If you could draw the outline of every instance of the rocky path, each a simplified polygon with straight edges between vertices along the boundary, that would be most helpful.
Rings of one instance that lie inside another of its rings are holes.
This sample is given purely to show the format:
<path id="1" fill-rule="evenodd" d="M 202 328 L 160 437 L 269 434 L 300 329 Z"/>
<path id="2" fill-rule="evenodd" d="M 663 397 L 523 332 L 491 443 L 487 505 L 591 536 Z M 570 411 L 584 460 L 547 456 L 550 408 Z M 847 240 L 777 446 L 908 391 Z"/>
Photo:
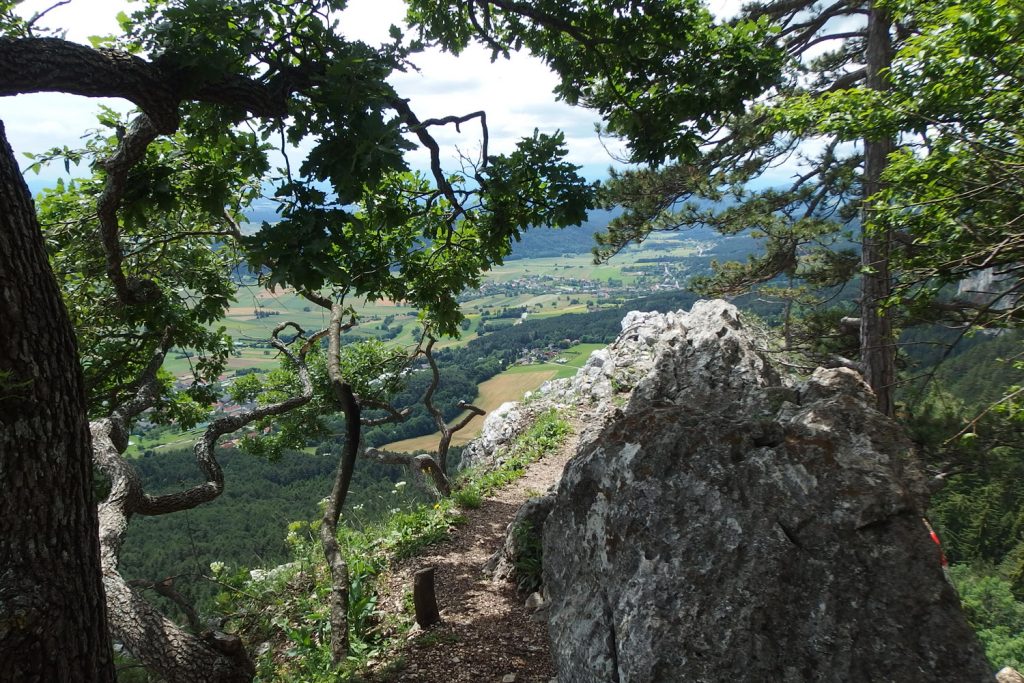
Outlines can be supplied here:
<path id="1" fill-rule="evenodd" d="M 426 567 L 435 566 L 437 594 L 442 623 L 427 630 L 414 632 L 398 655 L 405 664 L 397 671 L 377 681 L 416 681 L 422 683 L 549 683 L 555 675 L 551 662 L 545 622 L 533 620 L 514 584 L 494 581 L 482 573 L 482 566 L 502 542 L 507 527 L 524 501 L 542 493 L 558 480 L 565 465 L 576 446 L 578 429 L 574 429 L 559 451 L 531 465 L 523 477 L 484 501 L 480 508 L 466 511 L 468 522 L 455 529 L 449 541 L 431 547 L 426 555 L 417 558 L 399 569 L 391 581 L 389 607 L 398 607 L 404 593 L 411 589 L 413 571 Z"/>

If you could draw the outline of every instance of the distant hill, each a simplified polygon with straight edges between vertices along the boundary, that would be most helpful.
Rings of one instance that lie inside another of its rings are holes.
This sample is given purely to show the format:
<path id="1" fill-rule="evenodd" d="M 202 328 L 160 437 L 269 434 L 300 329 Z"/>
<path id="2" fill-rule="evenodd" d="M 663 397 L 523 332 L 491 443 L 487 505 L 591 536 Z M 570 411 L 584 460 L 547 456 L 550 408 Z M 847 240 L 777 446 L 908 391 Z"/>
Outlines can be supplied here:
<path id="1" fill-rule="evenodd" d="M 610 220 L 621 213 L 621 209 L 609 210 L 592 210 L 584 225 L 559 229 L 551 228 L 535 228 L 527 231 L 519 242 L 512 243 L 512 252 L 506 260 L 553 257 L 569 254 L 589 253 L 594 245 L 594 235 L 604 230 Z"/>
<path id="2" fill-rule="evenodd" d="M 561 256 L 563 254 L 588 253 L 594 245 L 594 234 L 604 229 L 609 221 L 622 211 L 618 209 L 613 211 L 593 210 L 584 225 L 561 229 L 547 228 L 535 228 L 527 231 L 519 242 L 514 242 L 512 253 L 506 258 L 510 260 Z M 248 233 L 255 232 L 263 221 L 271 223 L 280 220 L 275 204 L 268 200 L 261 200 L 254 203 L 246 212 L 246 220 L 249 224 L 244 230 Z"/>

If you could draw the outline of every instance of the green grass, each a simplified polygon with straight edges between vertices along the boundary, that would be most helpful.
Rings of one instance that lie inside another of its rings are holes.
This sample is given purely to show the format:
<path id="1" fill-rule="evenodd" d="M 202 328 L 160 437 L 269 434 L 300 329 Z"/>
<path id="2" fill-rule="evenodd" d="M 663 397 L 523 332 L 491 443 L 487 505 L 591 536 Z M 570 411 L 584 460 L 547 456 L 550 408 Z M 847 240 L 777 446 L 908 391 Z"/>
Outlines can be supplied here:
<path id="1" fill-rule="evenodd" d="M 556 360 L 564 358 L 565 363 L 551 362 L 513 366 L 502 374 L 516 374 L 536 372 L 545 369 L 553 369 L 557 371 L 552 379 L 560 379 L 574 376 L 585 364 L 591 353 L 595 350 L 605 348 L 606 344 L 595 343 L 591 344 L 580 344 L 561 351 Z"/>
<path id="2" fill-rule="evenodd" d="M 467 469 L 457 483 L 456 489 L 476 489 L 483 498 L 516 480 L 524 474 L 527 466 L 557 449 L 571 430 L 569 424 L 554 410 L 549 410 L 539 416 L 532 426 L 513 443 L 501 467 L 485 471 Z"/>
<path id="3" fill-rule="evenodd" d="M 259 643 L 271 643 L 271 647 L 256 659 L 257 681 L 277 681 L 311 683 L 358 680 L 369 659 L 388 662 L 392 669 L 402 668 L 397 652 L 413 622 L 409 607 L 400 615 L 385 612 L 379 605 L 379 579 L 392 562 L 418 554 L 429 545 L 448 538 L 451 526 L 465 522 L 458 501 L 478 501 L 522 476 L 529 464 L 558 449 L 572 428 L 554 409 L 539 416 L 534 425 L 515 441 L 500 468 L 467 470 L 458 478 L 454 497 L 432 504 L 396 511 L 382 522 L 359 529 L 343 526 L 338 535 L 349 569 L 349 618 L 351 655 L 340 667 L 333 665 L 330 658 L 329 608 L 330 580 L 318 539 L 319 522 L 295 522 L 289 525 L 288 541 L 295 561 L 286 570 L 258 581 L 251 579 L 247 569 L 210 568 L 224 590 L 217 598 L 218 610 L 229 619 L 229 628 L 242 634 L 251 647 Z"/>
<path id="4" fill-rule="evenodd" d="M 203 429 L 197 428 L 183 433 L 173 426 L 168 426 L 161 429 L 150 430 L 143 436 L 136 434 L 130 435 L 128 447 L 125 452 L 126 457 L 140 457 L 147 451 L 158 453 L 162 451 L 186 449 L 192 449 L 194 445 L 202 435 Z"/>

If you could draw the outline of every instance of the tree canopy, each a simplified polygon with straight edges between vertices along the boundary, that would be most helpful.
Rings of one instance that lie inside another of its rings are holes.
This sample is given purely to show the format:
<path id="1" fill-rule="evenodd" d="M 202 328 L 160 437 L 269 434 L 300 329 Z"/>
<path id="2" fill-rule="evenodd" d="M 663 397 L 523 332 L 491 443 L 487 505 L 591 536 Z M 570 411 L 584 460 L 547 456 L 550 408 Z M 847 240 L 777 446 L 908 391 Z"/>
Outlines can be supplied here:
<path id="1" fill-rule="evenodd" d="M 885 411 L 892 412 L 894 331 L 901 320 L 948 318 L 1007 321 L 1016 309 L 1016 237 L 1020 95 L 1020 10 L 1014 3 L 841 1 L 829 3 L 770 1 L 748 3 L 731 18 L 714 19 L 698 2 L 532 4 L 529 12 L 512 2 L 413 2 L 411 15 L 427 38 L 445 37 L 458 48 L 473 37 L 498 53 L 522 47 L 541 55 L 562 77 L 559 96 L 602 113 L 609 133 L 626 139 L 635 169 L 614 173 L 602 192 L 603 202 L 626 209 L 599 238 L 596 257 L 603 260 L 653 231 L 709 226 L 728 236 L 751 231 L 764 240 L 764 251 L 742 263 L 723 263 L 697 286 L 707 293 L 734 294 L 771 283 L 772 291 L 812 310 L 829 297 L 821 289 L 843 287 L 854 278 L 861 282 L 861 364 Z M 968 276 L 999 283 L 993 295 L 948 297 L 949 286 L 965 291 Z M 759 178 L 779 165 L 797 168 L 791 183 L 768 186 Z M 662 40 L 672 20 L 680 27 L 670 40 Z"/>
<path id="2" fill-rule="evenodd" d="M 221 372 L 231 346 L 218 322 L 233 299 L 232 274 L 243 260 L 267 287 L 292 287 L 332 312 L 330 363 L 337 360 L 337 337 L 352 298 L 405 300 L 417 308 L 436 331 L 454 333 L 461 318 L 455 296 L 508 253 L 511 241 L 532 225 L 573 226 L 584 221 L 594 190 L 567 161 L 561 133 L 533 131 L 508 154 L 490 153 L 485 111 L 455 112 L 449 117 L 422 120 L 387 81 L 423 44 L 394 31 L 389 44 L 373 46 L 340 34 L 337 15 L 347 4 L 340 0 L 206 2 L 145 0 L 134 12 L 117 17 L 123 34 L 78 44 L 42 27 L 44 17 L 24 18 L 10 0 L 0 3 L 0 95 L 53 91 L 128 99 L 138 108 L 125 119 L 106 109 L 82 149 L 53 149 L 32 162 L 85 162 L 93 175 L 48 190 L 40 202 L 41 232 L 29 210 L 12 229 L 27 242 L 46 243 L 62 301 L 53 300 L 55 290 L 38 290 L 52 299 L 46 306 L 11 300 L 3 318 L 10 328 L 72 330 L 82 342 L 80 356 L 66 347 L 46 359 L 30 357 L 18 341 L 18 355 L 3 355 L 3 379 L 14 386 L 38 364 L 47 363 L 69 378 L 84 376 L 84 413 L 69 404 L 66 418 L 76 425 L 54 436 L 88 446 L 82 428 L 90 415 L 94 461 L 110 480 L 110 492 L 100 508 L 102 570 L 114 634 L 151 667 L 174 680 L 201 670 L 209 680 L 245 680 L 252 670 L 236 641 L 187 635 L 153 610 L 117 575 L 117 556 L 129 518 L 184 510 L 220 495 L 225 483 L 214 453 L 218 438 L 246 424 L 299 407 L 314 398 L 304 361 L 323 335 L 294 330 L 291 342 L 277 337 L 292 326 L 279 326 L 272 342 L 299 370 L 298 390 L 238 414 L 210 421 L 194 452 L 206 482 L 176 493 L 148 495 L 123 453 L 129 424 L 144 411 L 186 425 L 202 419 L 212 394 L 206 384 Z M 482 153 L 447 170 L 432 132 L 443 125 L 478 124 Z M 193 387 L 181 395 L 158 367 L 171 346 L 199 350 Z M 248 205 L 266 192 L 277 203 L 278 217 L 247 235 L 240 223 Z M 46 459 L 34 463 L 33 441 L 4 443 L 4 467 L 48 467 Z M 95 543 L 97 533 L 89 496 L 76 496 L 83 508 L 81 543 Z M 37 533 L 31 513 L 10 532 L 11 544 L 30 543 Z M 431 165 L 426 173 L 411 169 L 402 155 L 418 146 L 428 151 Z M 68 554 L 68 565 L 86 578 L 100 576 L 86 555 Z M 28 277 L 28 264 L 5 261 L 4 280 Z M 83 637 L 98 642 L 105 635 L 102 615 Z M 43 509 L 56 503 L 43 487 L 31 503 Z M 4 638 L 4 659 L 13 661 L 15 639 Z M 355 396 L 343 376 L 337 401 Z M 46 316 L 63 302 L 71 318 Z M 25 186 L 4 176 L 11 192 L 25 194 Z M 270 150 L 282 153 L 281 168 L 271 169 Z M 301 160 L 291 161 L 300 142 L 309 148 Z M 88 477 L 66 482 L 90 490 Z M 38 659 L 26 666 L 63 666 Z"/>
<path id="3" fill-rule="evenodd" d="M 220 495 L 225 483 L 214 450 L 223 434 L 296 410 L 266 450 L 297 440 L 325 412 L 343 413 L 349 426 L 345 455 L 321 530 L 329 555 L 366 408 L 382 403 L 377 386 L 352 368 L 386 366 L 389 379 L 400 377 L 392 357 L 372 345 L 341 353 L 339 336 L 353 323 L 353 298 L 404 300 L 422 312 L 429 366 L 430 333 L 456 334 L 461 317 L 456 296 L 509 254 L 509 244 L 530 227 L 580 225 L 597 192 L 567 160 L 563 134 L 534 130 L 507 154 L 490 153 L 486 111 L 423 119 L 387 80 L 428 44 L 459 53 L 476 40 L 498 57 L 529 49 L 559 74 L 558 97 L 600 113 L 606 134 L 625 140 L 634 169 L 612 174 L 600 201 L 624 209 L 598 241 L 600 259 L 655 231 L 709 225 L 726 236 L 750 231 L 765 240 L 765 250 L 744 263 L 722 264 L 700 284 L 705 291 L 732 294 L 763 286 L 809 309 L 854 280 L 860 280 L 859 350 L 814 345 L 836 364 L 854 351 L 885 412 L 893 413 L 895 331 L 901 321 L 940 320 L 962 326 L 1016 325 L 1020 310 L 1021 105 L 1024 16 L 1013 0 L 837 0 L 769 0 L 747 4 L 732 18 L 718 19 L 698 0 L 619 1 L 408 0 L 411 36 L 395 28 L 386 44 L 374 45 L 343 35 L 337 22 L 345 0 L 138 0 L 132 13 L 118 16 L 121 33 L 80 44 L 18 13 L 18 0 L 0 0 L 0 96 L 49 91 L 128 100 L 137 108 L 126 116 L 105 109 L 80 149 L 51 149 L 32 163 L 83 163 L 91 175 L 46 190 L 34 211 L 5 140 L 0 179 L 6 214 L 0 224 L 0 326 L 12 332 L 0 348 L 3 479 L 40 482 L 4 507 L 3 549 L 20 586 L 35 586 L 40 564 L 61 562 L 41 596 L 58 596 L 71 576 L 84 576 L 79 592 L 95 602 L 102 573 L 115 635 L 170 680 L 198 670 L 215 680 L 246 680 L 253 671 L 237 641 L 184 633 L 147 607 L 117 573 L 117 553 L 130 517 L 183 510 Z M 231 346 L 219 322 L 233 301 L 233 279 L 243 263 L 267 287 L 289 287 L 330 312 L 330 330 L 313 331 L 282 323 L 271 340 L 292 373 L 239 384 L 239 398 L 264 397 L 239 415 L 210 421 L 194 452 L 205 482 L 180 492 L 149 495 L 124 455 L 129 424 L 143 413 L 185 426 L 202 421 Z M 111 678 L 105 620 L 74 622 L 52 598 L 21 631 L 0 637 L 0 660 L 13 660 L 39 623 L 61 621 L 59 632 L 76 641 L 67 657 L 96 648 L 95 680 Z M 444 125 L 479 130 L 480 154 L 450 169 L 433 134 Z M 37 549 L 57 501 L 68 501 L 67 530 L 89 547 Z M 192 385 L 180 392 L 159 365 L 173 346 L 199 352 Z M 59 679 L 71 660 L 34 655 L 18 675 Z M 245 210 L 265 194 L 277 204 L 277 219 L 243 230 Z M 802 171 L 785 187 L 756 186 L 759 176 L 798 157 Z M 97 521 L 88 472 L 91 458 L 111 482 Z M 858 324 L 829 313 L 806 327 L 819 341 L 824 324 Z M 405 154 L 425 149 L 430 168 L 411 169 Z M 1022 415 L 1014 386 L 1001 404 L 1012 418 Z"/>

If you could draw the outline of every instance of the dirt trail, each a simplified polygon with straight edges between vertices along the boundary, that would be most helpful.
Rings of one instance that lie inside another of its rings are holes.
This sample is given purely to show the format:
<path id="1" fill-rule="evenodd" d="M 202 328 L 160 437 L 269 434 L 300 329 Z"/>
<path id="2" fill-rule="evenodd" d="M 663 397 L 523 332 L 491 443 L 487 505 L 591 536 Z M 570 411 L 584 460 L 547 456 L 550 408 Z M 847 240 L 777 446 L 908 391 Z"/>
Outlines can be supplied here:
<path id="1" fill-rule="evenodd" d="M 413 634 L 400 654 L 406 666 L 381 681 L 417 681 L 421 683 L 507 682 L 524 683 L 547 683 L 555 677 L 549 650 L 546 621 L 532 621 L 524 604 L 525 596 L 518 595 L 514 584 L 494 581 L 482 573 L 482 566 L 502 542 L 507 527 L 524 501 L 545 491 L 557 480 L 577 444 L 578 425 L 573 432 L 558 451 L 531 465 L 523 477 L 484 501 L 480 508 L 466 511 L 468 521 L 454 530 L 449 541 L 430 547 L 427 554 L 415 559 L 396 572 L 389 591 L 391 607 L 398 607 L 403 592 L 411 589 L 411 576 L 416 569 L 432 566 L 436 569 L 435 581 L 442 624 Z"/>

